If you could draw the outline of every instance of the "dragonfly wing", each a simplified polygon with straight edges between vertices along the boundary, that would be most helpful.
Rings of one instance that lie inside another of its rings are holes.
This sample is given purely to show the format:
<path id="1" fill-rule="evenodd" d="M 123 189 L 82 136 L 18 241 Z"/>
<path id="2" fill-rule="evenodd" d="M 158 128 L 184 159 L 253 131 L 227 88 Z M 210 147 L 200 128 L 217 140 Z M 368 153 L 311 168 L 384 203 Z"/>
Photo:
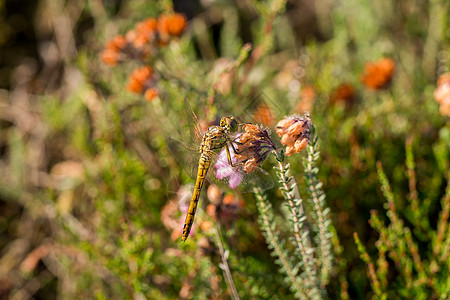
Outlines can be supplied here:
<path id="1" fill-rule="evenodd" d="M 178 162 L 192 179 L 196 179 L 197 173 L 198 164 L 200 156 L 200 153 L 196 147 L 190 146 L 173 137 L 169 137 L 167 140 L 167 145 L 169 149 Z"/>
<path id="2" fill-rule="evenodd" d="M 230 189 L 238 189 L 244 192 L 253 192 L 253 188 L 257 186 L 263 190 L 272 188 L 274 184 L 271 176 L 267 172 L 260 168 L 256 168 L 251 174 L 245 174 L 242 167 L 238 165 L 233 167 L 228 162 L 225 147 L 219 154 L 213 153 L 209 156 L 212 158 L 211 166 L 206 178 L 211 182 L 223 187 Z M 234 158 L 233 151 L 230 147 L 230 152 L 233 161 Z"/>
<path id="3" fill-rule="evenodd" d="M 272 178 L 268 172 L 260 168 L 256 168 L 253 172 L 249 174 L 245 174 L 241 183 L 239 187 L 242 191 L 247 192 L 253 192 L 253 188 L 256 186 L 260 188 L 262 190 L 266 190 L 271 188 L 275 185 Z"/>
<path id="4" fill-rule="evenodd" d="M 196 116 L 192 109 L 188 99 L 185 99 L 185 108 L 191 136 L 192 141 L 199 144 L 202 140 L 203 132 Z"/>

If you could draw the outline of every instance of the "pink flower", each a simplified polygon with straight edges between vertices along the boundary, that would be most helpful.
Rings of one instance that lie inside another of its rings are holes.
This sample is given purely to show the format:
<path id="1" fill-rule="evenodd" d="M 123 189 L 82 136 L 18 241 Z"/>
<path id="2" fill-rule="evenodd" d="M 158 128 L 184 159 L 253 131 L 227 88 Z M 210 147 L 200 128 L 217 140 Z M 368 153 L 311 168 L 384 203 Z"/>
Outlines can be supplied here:
<path id="1" fill-rule="evenodd" d="M 242 181 L 243 180 L 243 176 L 242 172 L 239 172 L 229 164 L 227 156 L 226 150 L 227 149 L 223 148 L 219 155 L 215 165 L 216 169 L 216 177 L 219 179 L 226 179 L 228 176 L 228 183 L 229 187 L 233 189 L 237 188 Z M 230 154 L 232 163 L 235 164 L 236 162 L 236 158 L 232 149 L 230 149 Z"/>

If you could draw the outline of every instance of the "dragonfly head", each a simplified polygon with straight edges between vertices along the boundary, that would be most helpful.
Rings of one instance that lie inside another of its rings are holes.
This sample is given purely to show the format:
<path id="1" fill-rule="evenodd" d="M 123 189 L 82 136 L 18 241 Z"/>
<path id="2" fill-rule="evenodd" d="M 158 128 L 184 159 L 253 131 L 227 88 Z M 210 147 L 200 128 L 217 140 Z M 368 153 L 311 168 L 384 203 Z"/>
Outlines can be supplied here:
<path id="1" fill-rule="evenodd" d="M 220 121 L 220 126 L 226 128 L 230 133 L 235 132 L 237 131 L 238 127 L 238 123 L 234 117 L 222 117 Z"/>

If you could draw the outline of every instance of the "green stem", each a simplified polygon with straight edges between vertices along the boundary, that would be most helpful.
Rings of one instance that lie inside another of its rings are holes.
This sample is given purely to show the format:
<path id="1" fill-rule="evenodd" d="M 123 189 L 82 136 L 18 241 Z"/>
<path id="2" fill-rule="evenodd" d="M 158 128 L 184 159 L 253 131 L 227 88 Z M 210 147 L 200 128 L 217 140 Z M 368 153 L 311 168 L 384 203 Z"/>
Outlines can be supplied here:
<path id="1" fill-rule="evenodd" d="M 311 248 L 310 234 L 308 229 L 303 225 L 303 221 L 302 219 L 305 215 L 303 205 L 303 201 L 299 194 L 298 188 L 295 182 L 295 180 L 292 176 L 286 176 L 286 172 L 281 171 L 277 172 L 284 190 L 287 191 L 294 190 L 295 197 L 292 193 L 287 192 L 283 194 L 288 203 L 292 215 L 293 221 L 293 227 L 295 240 L 299 249 L 301 253 L 301 258 L 304 264 L 306 273 L 308 274 L 308 278 L 314 279 L 312 263 L 314 261 L 314 257 L 312 252 L 308 255 L 307 250 Z M 279 170 L 289 169 L 289 166 L 279 161 Z M 302 240 L 301 231 L 307 236 L 306 243 Z M 290 185 L 289 187 L 288 183 L 293 181 L 295 184 Z M 295 204 L 294 200 L 297 200 L 297 205 Z"/>
<path id="2" fill-rule="evenodd" d="M 216 243 L 219 247 L 219 251 L 222 263 L 220 267 L 224 272 L 224 275 L 227 286 L 231 294 L 231 299 L 236 300 L 240 299 L 240 297 L 237 290 L 230 270 L 227 259 L 228 257 L 228 251 L 225 251 L 224 248 L 220 235 L 219 231 L 217 227 L 220 225 L 216 225 L 215 227 L 214 225 L 214 232 Z M 217 221 L 213 223 L 217 224 Z"/>
<path id="3" fill-rule="evenodd" d="M 291 286 L 295 291 L 301 298 L 307 298 L 304 289 L 298 280 L 297 273 L 291 266 L 289 259 L 286 252 L 282 249 L 283 247 L 278 238 L 278 236 L 274 231 L 275 225 L 273 221 L 272 206 L 263 193 L 258 187 L 254 189 L 256 196 L 257 200 L 257 204 L 259 212 L 259 222 L 263 231 L 265 235 L 266 241 L 273 250 L 275 254 L 278 258 L 277 262 L 281 267 L 287 276 L 287 278 L 291 284 Z"/>
<path id="4" fill-rule="evenodd" d="M 316 161 L 318 157 L 318 152 L 316 152 L 313 144 L 308 147 L 308 156 L 306 160 L 306 168 L 307 178 L 309 182 L 309 190 L 312 200 L 314 209 L 317 217 L 317 221 L 319 229 L 319 241 L 321 252 L 320 250 L 321 257 L 320 261 L 322 265 L 321 270 L 321 280 L 323 287 L 327 282 L 331 271 L 332 259 L 330 235 L 327 222 L 329 222 L 325 208 L 325 202 L 324 204 L 325 195 L 321 187 L 322 183 L 317 179 L 317 172 Z"/>

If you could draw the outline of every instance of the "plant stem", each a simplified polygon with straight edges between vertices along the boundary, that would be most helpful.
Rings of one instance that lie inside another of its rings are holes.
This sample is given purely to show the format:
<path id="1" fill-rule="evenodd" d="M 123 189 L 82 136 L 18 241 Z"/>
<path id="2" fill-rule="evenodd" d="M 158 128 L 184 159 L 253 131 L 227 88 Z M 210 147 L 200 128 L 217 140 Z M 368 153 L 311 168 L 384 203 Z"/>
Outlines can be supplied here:
<path id="1" fill-rule="evenodd" d="M 224 271 L 225 279 L 228 288 L 231 294 L 231 299 L 236 300 L 240 299 L 240 297 L 237 290 L 230 270 L 229 267 L 227 259 L 228 257 L 228 251 L 225 251 L 224 248 L 220 235 L 218 228 L 219 225 L 215 222 L 216 226 L 214 226 L 214 233 L 216 241 L 216 243 L 219 247 L 219 251 L 222 263 L 221 262 L 220 268 Z"/>
<path id="2" fill-rule="evenodd" d="M 266 241 L 271 249 L 273 249 L 275 254 L 278 258 L 277 262 L 282 268 L 291 284 L 291 286 L 301 298 L 307 298 L 304 289 L 298 280 L 297 273 L 291 266 L 286 252 L 282 249 L 283 247 L 280 242 L 277 235 L 274 231 L 275 225 L 273 221 L 272 207 L 270 203 L 266 197 L 260 189 L 255 187 L 254 191 L 256 195 L 259 213 L 260 213 L 259 220 L 260 224 L 265 235 Z"/>
<path id="3" fill-rule="evenodd" d="M 308 155 L 306 161 L 306 170 L 309 187 L 308 187 L 316 214 L 319 231 L 320 250 L 321 257 L 320 261 L 322 265 L 321 270 L 321 281 L 322 285 L 326 285 L 331 269 L 331 265 L 332 255 L 330 247 L 331 246 L 331 242 L 329 238 L 330 234 L 327 223 L 327 215 L 324 208 L 325 204 L 324 203 L 325 195 L 321 188 L 321 183 L 317 177 L 317 170 L 315 161 L 317 160 L 318 154 L 315 149 L 315 143 L 308 146 Z"/>
<path id="4" fill-rule="evenodd" d="M 315 277 L 313 274 L 313 267 L 312 262 L 314 261 L 314 257 L 312 251 L 308 256 L 307 249 L 311 249 L 311 243 L 309 237 L 309 230 L 303 226 L 303 221 L 300 219 L 305 216 L 301 198 L 296 184 L 288 185 L 288 183 L 296 180 L 291 176 L 286 176 L 286 172 L 281 171 L 277 174 L 280 178 L 280 183 L 282 183 L 283 187 L 286 191 L 293 189 L 295 194 L 295 198 L 290 192 L 284 193 L 286 201 L 287 200 L 292 214 L 294 234 L 295 240 L 299 249 L 301 253 L 301 258 L 305 267 L 305 270 L 313 284 L 313 278 Z M 284 170 L 289 167 L 283 162 L 278 161 L 280 170 Z M 307 237 L 306 236 L 305 242 L 302 238 L 301 231 L 303 231 Z M 297 199 L 297 205 L 294 203 L 295 199 Z"/>

